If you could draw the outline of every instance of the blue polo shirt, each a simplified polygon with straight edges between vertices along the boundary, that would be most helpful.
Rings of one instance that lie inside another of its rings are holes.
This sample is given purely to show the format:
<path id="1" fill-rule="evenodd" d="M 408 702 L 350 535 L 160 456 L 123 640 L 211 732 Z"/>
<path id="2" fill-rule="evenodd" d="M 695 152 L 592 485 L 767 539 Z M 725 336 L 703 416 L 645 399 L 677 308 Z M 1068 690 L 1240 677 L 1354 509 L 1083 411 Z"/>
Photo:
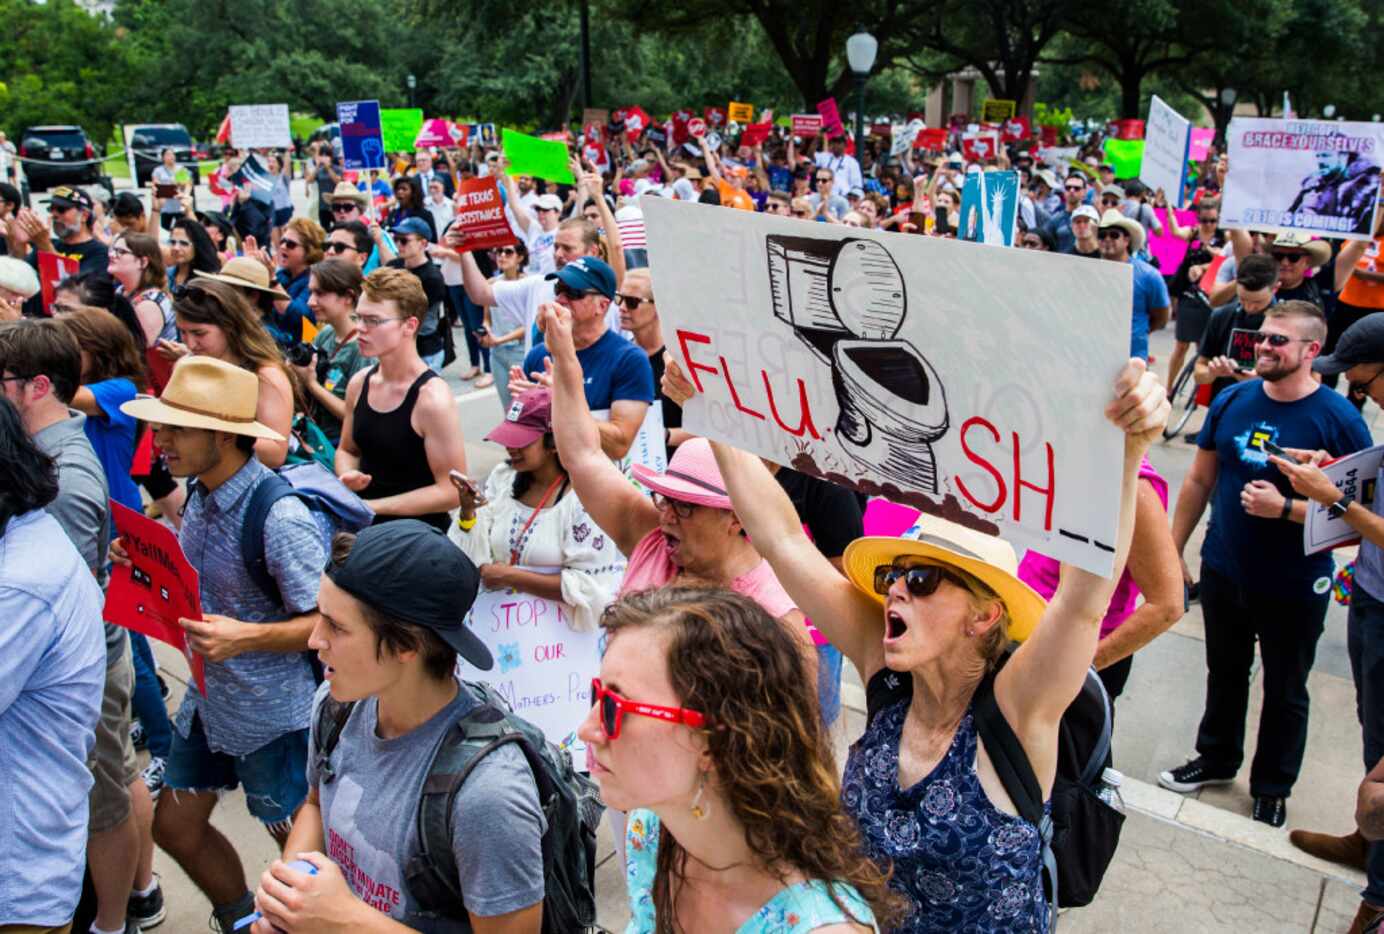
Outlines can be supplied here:
<path id="1" fill-rule="evenodd" d="M 1130 356 L 1147 359 L 1150 324 L 1149 312 L 1154 309 L 1168 307 L 1170 300 L 1165 281 L 1156 269 L 1136 256 L 1129 261 L 1133 268 L 1133 298 L 1131 344 Z"/>

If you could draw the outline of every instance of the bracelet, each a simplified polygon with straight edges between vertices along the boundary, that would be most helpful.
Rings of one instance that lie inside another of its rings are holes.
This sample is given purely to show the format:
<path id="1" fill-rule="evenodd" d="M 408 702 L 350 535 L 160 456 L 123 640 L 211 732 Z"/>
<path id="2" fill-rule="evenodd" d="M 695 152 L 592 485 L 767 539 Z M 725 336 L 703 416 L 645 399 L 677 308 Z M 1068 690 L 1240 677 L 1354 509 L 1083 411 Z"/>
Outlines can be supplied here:
<path id="1" fill-rule="evenodd" d="M 1290 518 L 1292 508 L 1294 500 L 1294 497 L 1285 496 L 1284 503 L 1280 516 L 1281 519 L 1286 520 Z"/>
<path id="2" fill-rule="evenodd" d="M 456 522 L 459 529 L 469 532 L 477 524 L 477 518 L 473 516 L 472 518 L 466 519 L 459 517 Z"/>

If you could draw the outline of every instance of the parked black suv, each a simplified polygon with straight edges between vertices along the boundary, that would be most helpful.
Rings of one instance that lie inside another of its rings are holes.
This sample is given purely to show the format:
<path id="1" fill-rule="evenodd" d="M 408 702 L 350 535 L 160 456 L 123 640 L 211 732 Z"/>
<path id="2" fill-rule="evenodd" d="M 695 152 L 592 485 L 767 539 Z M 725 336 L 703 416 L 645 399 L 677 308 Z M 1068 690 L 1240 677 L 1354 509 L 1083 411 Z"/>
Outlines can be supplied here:
<path id="1" fill-rule="evenodd" d="M 81 127 L 73 125 L 49 125 L 25 128 L 19 136 L 19 156 L 26 160 L 41 160 L 22 162 L 23 170 L 31 190 L 41 191 L 57 185 L 97 184 L 101 182 L 102 166 L 94 147 Z"/>
<path id="2" fill-rule="evenodd" d="M 188 170 L 195 186 L 200 181 L 194 145 L 188 132 L 182 124 L 150 124 L 134 126 L 129 136 L 130 147 L 133 151 L 136 176 L 136 187 L 148 187 L 154 168 L 161 163 L 163 150 L 170 148 L 174 150 L 176 161 Z"/>

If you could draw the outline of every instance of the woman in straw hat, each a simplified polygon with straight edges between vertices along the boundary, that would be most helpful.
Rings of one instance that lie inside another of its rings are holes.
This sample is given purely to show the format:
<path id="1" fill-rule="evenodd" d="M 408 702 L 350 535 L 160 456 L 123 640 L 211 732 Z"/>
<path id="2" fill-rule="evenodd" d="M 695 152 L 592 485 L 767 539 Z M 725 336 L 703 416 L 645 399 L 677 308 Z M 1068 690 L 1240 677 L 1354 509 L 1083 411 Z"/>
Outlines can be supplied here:
<path id="1" fill-rule="evenodd" d="M 852 749 L 843 784 L 843 802 L 860 824 L 870 854 L 895 868 L 891 885 L 912 902 L 912 913 L 898 931 L 1046 931 L 1049 919 L 1041 878 L 1041 841 L 1037 828 L 1020 818 L 976 732 L 972 714 L 976 691 L 1012 642 L 1021 643 L 993 680 L 995 698 L 1050 798 L 1057 764 L 1059 720 L 1080 689 L 1098 643 L 1099 627 L 1130 546 L 1140 460 L 1166 420 L 1168 407 L 1162 386 L 1137 358 L 1121 373 L 1105 415 L 1127 434 L 1115 572 L 1109 580 L 1067 565 L 1050 605 L 1018 578 L 1015 551 L 1002 540 L 926 515 L 901 538 L 866 537 L 853 542 L 844 555 L 846 578 L 835 572 L 804 534 L 792 505 L 757 457 L 717 444 L 715 454 L 740 521 L 797 604 L 857 668 L 867 685 L 868 719 L 865 735 Z"/>

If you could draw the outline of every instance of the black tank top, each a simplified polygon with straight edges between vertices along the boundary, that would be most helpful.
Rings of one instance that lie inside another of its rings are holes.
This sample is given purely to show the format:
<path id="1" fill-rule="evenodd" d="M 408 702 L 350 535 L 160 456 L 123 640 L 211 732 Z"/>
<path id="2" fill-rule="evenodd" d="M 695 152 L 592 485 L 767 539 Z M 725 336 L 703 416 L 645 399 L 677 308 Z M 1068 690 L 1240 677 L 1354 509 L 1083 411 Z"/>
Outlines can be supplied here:
<path id="1" fill-rule="evenodd" d="M 390 412 L 377 412 L 368 403 L 370 381 L 380 368 L 377 363 L 368 373 L 353 412 L 353 438 L 361 454 L 359 470 L 372 476 L 371 484 L 359 495 L 364 499 L 376 499 L 401 494 L 432 485 L 435 479 L 429 466 L 423 440 L 411 427 L 411 417 L 422 385 L 439 374 L 428 368 L 411 384 L 401 404 Z M 434 513 L 413 517 L 446 531 L 448 522 L 447 513 Z M 397 517 L 376 516 L 377 523 Z"/>

